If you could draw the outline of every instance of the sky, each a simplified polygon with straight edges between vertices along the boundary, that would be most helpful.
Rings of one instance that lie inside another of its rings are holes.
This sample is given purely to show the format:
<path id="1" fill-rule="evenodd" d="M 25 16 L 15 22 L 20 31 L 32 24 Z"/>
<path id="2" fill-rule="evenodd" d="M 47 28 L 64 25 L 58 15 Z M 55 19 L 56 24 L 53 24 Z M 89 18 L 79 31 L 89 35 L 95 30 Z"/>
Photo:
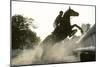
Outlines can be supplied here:
<path id="1" fill-rule="evenodd" d="M 12 16 L 16 14 L 18 14 L 22 15 L 26 17 L 30 17 L 34 19 L 34 21 L 38 27 L 37 29 L 33 29 L 42 40 L 47 36 L 54 30 L 53 25 L 55 19 L 61 10 L 65 12 L 69 7 L 70 5 L 71 9 L 72 9 L 80 14 L 78 15 L 80 16 L 75 17 L 71 17 L 71 25 L 76 24 L 80 26 L 84 23 L 85 24 L 89 23 L 90 25 L 91 23 L 91 27 L 95 22 L 95 7 L 91 6 L 87 6 L 73 5 L 57 4 L 40 3 L 30 2 L 23 2 L 13 1 L 12 4 Z M 79 31 L 75 34 L 80 35 L 80 32 Z"/>

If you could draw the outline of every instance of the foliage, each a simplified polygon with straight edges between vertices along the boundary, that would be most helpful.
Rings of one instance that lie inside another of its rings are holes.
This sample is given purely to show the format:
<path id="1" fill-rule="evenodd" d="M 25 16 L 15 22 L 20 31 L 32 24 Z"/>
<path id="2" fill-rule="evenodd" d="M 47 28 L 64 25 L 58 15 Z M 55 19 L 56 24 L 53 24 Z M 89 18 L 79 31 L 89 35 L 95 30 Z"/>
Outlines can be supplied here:
<path id="1" fill-rule="evenodd" d="M 12 16 L 11 20 L 12 18 L 12 49 L 25 48 L 29 48 L 33 46 L 34 45 L 38 44 L 38 43 L 40 40 L 40 38 L 35 35 L 37 34 L 29 29 L 30 25 L 32 25 L 33 19 L 31 18 L 26 18 L 21 15 L 16 15 Z"/>

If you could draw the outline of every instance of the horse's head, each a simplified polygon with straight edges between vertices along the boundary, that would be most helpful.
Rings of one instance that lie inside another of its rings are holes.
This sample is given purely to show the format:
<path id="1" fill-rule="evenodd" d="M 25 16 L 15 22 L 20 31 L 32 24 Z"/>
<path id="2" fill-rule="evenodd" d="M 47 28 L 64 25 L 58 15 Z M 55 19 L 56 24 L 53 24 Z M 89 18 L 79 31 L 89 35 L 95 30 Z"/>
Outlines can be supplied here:
<path id="1" fill-rule="evenodd" d="M 69 8 L 64 14 L 65 19 L 66 17 L 75 16 L 79 16 L 79 13 L 75 11 L 69 7 Z"/>
<path id="2" fill-rule="evenodd" d="M 66 12 L 68 12 L 70 16 L 79 16 L 79 13 L 75 11 L 69 7 L 68 11 Z"/>

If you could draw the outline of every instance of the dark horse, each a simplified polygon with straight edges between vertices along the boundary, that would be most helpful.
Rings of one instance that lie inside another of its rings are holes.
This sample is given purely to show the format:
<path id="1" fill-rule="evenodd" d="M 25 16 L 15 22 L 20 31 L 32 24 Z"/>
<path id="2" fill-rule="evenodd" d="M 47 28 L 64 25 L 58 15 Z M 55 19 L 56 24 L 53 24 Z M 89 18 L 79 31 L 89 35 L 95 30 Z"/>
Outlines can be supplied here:
<path id="1" fill-rule="evenodd" d="M 70 37 L 74 35 L 77 31 L 76 29 L 72 30 L 74 28 L 72 27 L 76 27 L 75 26 L 81 30 L 81 33 L 83 33 L 82 29 L 77 25 L 76 24 L 72 25 L 70 23 L 70 16 L 77 16 L 80 14 L 76 12 L 70 8 L 64 13 L 64 15 L 62 21 L 59 26 L 55 28 L 55 29 L 52 33 L 52 34 L 46 37 L 40 45 L 42 46 L 43 50 L 42 56 L 41 57 L 42 63 L 46 63 L 51 63 L 51 61 L 49 62 L 48 59 L 48 50 L 53 47 L 54 44 L 63 40 L 67 37 L 69 36 Z"/>
<path id="2" fill-rule="evenodd" d="M 81 32 L 82 34 L 83 32 L 83 30 L 81 29 L 82 28 L 75 24 L 73 25 L 71 25 L 70 21 L 70 17 L 73 16 L 79 16 L 79 14 L 80 13 L 76 12 L 69 7 L 69 9 L 64 13 L 62 21 L 59 26 L 55 28 L 55 29 L 52 33 L 52 34 L 46 37 L 45 40 L 43 40 L 42 44 L 48 45 L 46 44 L 52 44 L 52 45 L 58 42 L 63 40 L 67 37 L 69 36 L 70 37 L 74 35 L 77 31 L 77 29 L 71 30 L 74 28 L 72 27 L 77 27 Z"/>

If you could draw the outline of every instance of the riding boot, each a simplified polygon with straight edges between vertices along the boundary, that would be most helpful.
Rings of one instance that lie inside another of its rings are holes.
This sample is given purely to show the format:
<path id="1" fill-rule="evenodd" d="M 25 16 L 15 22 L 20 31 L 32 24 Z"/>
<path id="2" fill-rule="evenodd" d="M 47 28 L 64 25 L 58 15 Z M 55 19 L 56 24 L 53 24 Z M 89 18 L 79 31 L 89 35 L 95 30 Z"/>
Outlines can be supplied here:
<path id="1" fill-rule="evenodd" d="M 69 37 L 73 36 L 77 31 L 77 29 L 75 29 L 71 31 L 71 34 L 69 34 Z"/>

